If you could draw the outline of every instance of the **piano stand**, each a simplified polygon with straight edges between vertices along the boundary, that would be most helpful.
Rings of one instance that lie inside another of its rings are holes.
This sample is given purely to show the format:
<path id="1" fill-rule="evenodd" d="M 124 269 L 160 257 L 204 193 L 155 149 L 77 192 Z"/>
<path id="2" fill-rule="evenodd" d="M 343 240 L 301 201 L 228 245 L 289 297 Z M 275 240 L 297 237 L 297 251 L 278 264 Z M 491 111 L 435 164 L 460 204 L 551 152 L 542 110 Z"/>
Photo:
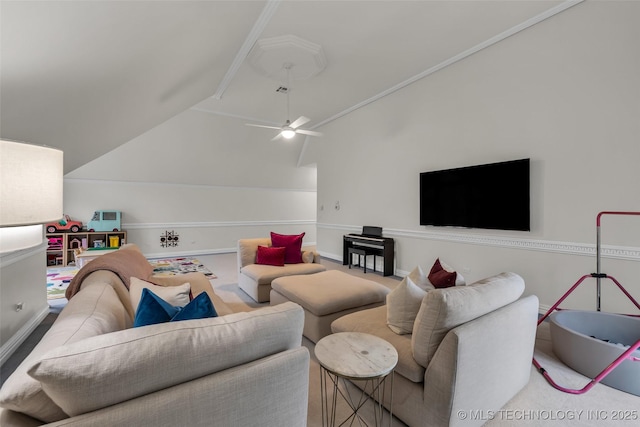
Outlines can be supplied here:
<path id="1" fill-rule="evenodd" d="M 376 255 L 378 251 L 374 249 L 369 249 L 365 247 L 350 247 L 348 248 L 349 264 L 349 269 L 351 269 L 352 263 L 353 255 L 358 255 L 358 266 L 362 265 L 361 264 L 361 256 L 364 257 L 364 272 L 366 275 L 367 269 L 367 256 L 373 256 L 373 271 L 376 272 Z"/>
<path id="2" fill-rule="evenodd" d="M 394 274 L 394 253 L 395 255 L 394 239 L 386 237 L 381 237 L 381 229 L 380 234 L 376 236 L 361 234 L 348 234 L 343 236 L 343 265 L 352 265 L 352 254 L 357 254 L 363 256 L 374 255 L 374 272 L 375 270 L 375 257 L 378 256 L 382 257 L 382 272 L 383 276 L 389 276 Z M 365 260 L 365 270 L 366 268 L 366 258 Z"/>

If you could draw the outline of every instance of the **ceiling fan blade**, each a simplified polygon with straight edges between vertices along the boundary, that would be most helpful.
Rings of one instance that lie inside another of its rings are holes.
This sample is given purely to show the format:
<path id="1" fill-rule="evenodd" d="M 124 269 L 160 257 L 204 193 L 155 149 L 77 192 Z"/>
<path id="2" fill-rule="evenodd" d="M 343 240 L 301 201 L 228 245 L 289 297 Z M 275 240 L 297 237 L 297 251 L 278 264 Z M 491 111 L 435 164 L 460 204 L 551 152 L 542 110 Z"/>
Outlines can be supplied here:
<path id="1" fill-rule="evenodd" d="M 281 138 L 282 138 L 282 132 L 281 132 L 279 133 L 275 136 L 275 137 L 271 139 L 271 141 L 275 141 Z"/>
<path id="2" fill-rule="evenodd" d="M 310 119 L 304 116 L 301 116 L 292 123 L 290 125 L 291 128 L 295 129 L 301 126 L 310 121 Z"/>
<path id="3" fill-rule="evenodd" d="M 314 131 L 300 129 L 296 129 L 296 133 L 313 136 L 322 136 L 322 133 Z"/>
<path id="4" fill-rule="evenodd" d="M 255 127 L 265 128 L 272 129 L 276 129 L 280 130 L 282 128 L 280 127 L 269 126 L 254 124 L 247 123 L 244 125 Z"/>

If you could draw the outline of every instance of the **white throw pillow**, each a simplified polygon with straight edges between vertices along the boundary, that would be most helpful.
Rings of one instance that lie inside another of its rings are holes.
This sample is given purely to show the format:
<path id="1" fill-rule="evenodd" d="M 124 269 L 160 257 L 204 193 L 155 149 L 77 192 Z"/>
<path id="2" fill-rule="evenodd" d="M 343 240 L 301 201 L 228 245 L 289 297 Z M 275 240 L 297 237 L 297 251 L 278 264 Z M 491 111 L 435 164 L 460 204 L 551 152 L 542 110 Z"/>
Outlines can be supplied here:
<path id="1" fill-rule="evenodd" d="M 133 277 L 130 279 L 130 290 L 129 290 L 131 302 L 135 314 L 142 295 L 142 289 L 147 288 L 165 301 L 173 306 L 180 307 L 186 306 L 190 301 L 190 295 L 191 287 L 189 282 L 178 286 L 161 286 Z"/>
<path id="2" fill-rule="evenodd" d="M 410 272 L 408 276 L 416 286 L 425 291 L 431 290 L 435 288 L 429 280 L 427 275 L 422 269 L 419 265 Z"/>
<path id="3" fill-rule="evenodd" d="M 387 312 L 387 324 L 390 329 L 397 334 L 407 334 L 412 333 L 416 316 L 421 306 L 423 298 L 428 293 L 416 285 L 412 280 L 410 276 L 406 276 L 402 281 L 393 291 L 388 294 L 386 298 Z"/>

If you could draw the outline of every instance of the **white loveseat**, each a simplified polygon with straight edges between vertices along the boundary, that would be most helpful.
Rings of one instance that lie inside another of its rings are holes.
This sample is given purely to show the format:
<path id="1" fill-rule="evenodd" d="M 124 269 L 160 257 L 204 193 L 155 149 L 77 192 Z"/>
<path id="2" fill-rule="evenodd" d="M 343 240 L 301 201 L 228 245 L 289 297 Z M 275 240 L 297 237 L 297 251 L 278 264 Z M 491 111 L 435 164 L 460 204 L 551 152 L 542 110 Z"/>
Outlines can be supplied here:
<path id="1" fill-rule="evenodd" d="M 158 324 L 132 329 L 132 308 L 127 289 L 121 279 L 111 271 L 101 270 L 88 275 L 50 329 L 33 351 L 7 380 L 0 391 L 0 425 L 4 427 L 49 426 L 221 426 L 305 426 L 307 421 L 309 352 L 301 343 L 304 314 L 302 308 L 293 303 L 263 308 L 247 313 L 233 313 L 214 292 L 205 276 L 199 273 L 153 280 L 165 287 L 190 282 L 194 296 L 204 291 L 209 294 L 219 317 Z"/>
<path id="2" fill-rule="evenodd" d="M 429 291 L 423 299 L 411 333 L 402 335 L 394 333 L 387 325 L 387 307 L 383 306 L 350 314 L 333 321 L 332 332 L 366 332 L 385 339 L 396 348 L 399 358 L 395 371 L 392 394 L 386 391 L 384 405 L 389 409 L 389 396 L 393 396 L 393 415 L 412 427 L 475 426 L 483 424 L 486 418 L 463 415 L 496 412 L 527 384 L 530 376 L 538 314 L 538 299 L 534 296 L 520 297 L 524 290 L 524 279 L 513 273 L 503 273 L 466 286 L 459 286 Z"/>

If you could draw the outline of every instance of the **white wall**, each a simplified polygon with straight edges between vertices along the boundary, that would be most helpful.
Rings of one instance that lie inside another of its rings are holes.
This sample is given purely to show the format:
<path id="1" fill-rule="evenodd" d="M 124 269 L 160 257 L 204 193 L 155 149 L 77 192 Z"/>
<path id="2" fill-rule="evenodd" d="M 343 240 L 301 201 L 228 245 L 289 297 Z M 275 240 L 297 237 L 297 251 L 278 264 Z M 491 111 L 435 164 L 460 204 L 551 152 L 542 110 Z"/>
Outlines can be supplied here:
<path id="1" fill-rule="evenodd" d="M 396 242 L 396 272 L 403 275 L 418 264 L 428 269 L 438 256 L 459 270 L 470 282 L 508 269 L 524 276 L 529 294 L 536 294 L 547 309 L 582 275 L 595 271 L 595 215 L 602 210 L 640 210 L 637 184 L 640 180 L 638 136 L 640 132 L 640 55 L 636 45 L 640 37 L 640 2 L 585 2 L 438 72 L 324 127 L 322 144 L 308 146 L 307 160 L 318 162 L 318 249 L 326 256 L 341 259 L 342 234 L 359 230 L 362 225 L 380 225 Z M 419 172 L 507 160 L 531 157 L 531 232 L 515 232 L 426 227 L 419 226 Z M 640 218 L 604 217 L 603 243 L 608 246 L 602 269 L 617 278 L 640 300 Z M 564 306 L 594 309 L 594 282 L 589 281 L 589 288 L 577 293 Z M 607 289 L 603 297 L 603 309 L 630 310 L 632 306 Z M 340 210 L 333 208 L 339 200 Z"/>
<path id="2" fill-rule="evenodd" d="M 123 227 L 128 233 L 128 241 L 139 245 L 147 256 L 214 253 L 235 250 L 238 238 L 269 236 L 269 231 L 284 233 L 306 232 L 304 244 L 315 244 L 316 197 L 316 169 L 312 167 L 296 167 L 301 141 L 290 143 L 268 141 L 272 137 L 261 129 L 245 127 L 243 121 L 196 111 L 188 110 L 102 157 L 65 176 L 64 210 L 67 214 L 86 223 L 96 209 L 114 209 L 123 211 Z M 161 248 L 159 237 L 167 231 L 174 231 L 181 237 L 178 248 Z"/>

